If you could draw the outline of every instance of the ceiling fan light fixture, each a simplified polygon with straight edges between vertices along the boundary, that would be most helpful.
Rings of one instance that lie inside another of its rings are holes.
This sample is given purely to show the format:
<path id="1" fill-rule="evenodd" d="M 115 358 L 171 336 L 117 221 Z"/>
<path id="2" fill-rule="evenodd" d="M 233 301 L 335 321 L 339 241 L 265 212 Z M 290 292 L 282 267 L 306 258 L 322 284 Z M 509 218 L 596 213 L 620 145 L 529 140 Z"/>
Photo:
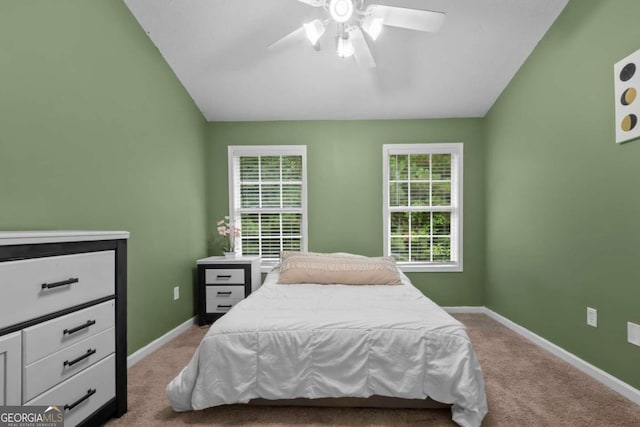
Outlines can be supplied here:
<path id="1" fill-rule="evenodd" d="M 362 24 L 362 28 L 375 42 L 381 33 L 383 27 L 384 21 L 382 18 L 369 15 L 363 19 Z"/>
<path id="2" fill-rule="evenodd" d="M 304 26 L 306 36 L 310 42 L 314 45 L 316 45 L 318 41 L 325 31 L 325 27 L 321 20 L 316 19 L 308 23 L 305 23 Z"/>
<path id="3" fill-rule="evenodd" d="M 332 17 L 336 22 L 341 23 L 347 22 L 352 16 L 354 12 L 354 5 L 352 0 L 331 0 L 329 6 L 329 11 Z"/>
<path id="4" fill-rule="evenodd" d="M 337 55 L 341 58 L 347 58 L 351 57 L 354 53 L 354 48 L 352 43 L 350 39 L 348 38 L 339 37 L 337 45 Z"/>

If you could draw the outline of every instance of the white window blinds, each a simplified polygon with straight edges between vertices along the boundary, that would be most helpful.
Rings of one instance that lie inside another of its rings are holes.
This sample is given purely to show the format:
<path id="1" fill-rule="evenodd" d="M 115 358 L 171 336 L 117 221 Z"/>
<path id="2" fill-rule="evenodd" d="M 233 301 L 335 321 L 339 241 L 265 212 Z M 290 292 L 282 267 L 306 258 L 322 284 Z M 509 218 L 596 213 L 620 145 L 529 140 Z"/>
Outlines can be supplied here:
<path id="1" fill-rule="evenodd" d="M 242 255 L 256 255 L 261 257 L 264 263 L 272 263 L 278 260 L 281 251 L 293 251 L 306 250 L 306 173 L 305 160 L 306 146 L 265 146 L 263 147 L 229 147 L 231 172 L 230 181 L 232 216 L 241 229 L 241 237 L 238 242 L 237 251 Z"/>

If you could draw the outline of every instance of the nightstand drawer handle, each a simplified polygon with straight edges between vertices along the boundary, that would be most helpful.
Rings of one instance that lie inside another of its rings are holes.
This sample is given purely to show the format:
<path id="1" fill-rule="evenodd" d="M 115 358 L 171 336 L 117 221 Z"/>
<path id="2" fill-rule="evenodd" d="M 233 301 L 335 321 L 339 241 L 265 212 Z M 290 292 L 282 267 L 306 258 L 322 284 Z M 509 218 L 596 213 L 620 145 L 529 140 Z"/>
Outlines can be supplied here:
<path id="1" fill-rule="evenodd" d="M 233 276 L 229 275 L 217 275 L 216 277 L 219 279 L 229 279 Z"/>
<path id="2" fill-rule="evenodd" d="M 70 278 L 70 279 L 58 282 L 50 283 L 43 283 L 41 286 L 42 289 L 50 289 L 68 285 L 79 282 L 79 278 Z"/>
<path id="3" fill-rule="evenodd" d="M 96 320 L 88 320 L 85 324 L 69 329 L 64 329 L 63 334 L 63 335 L 68 334 L 70 335 L 77 332 L 96 324 Z"/>
<path id="4" fill-rule="evenodd" d="M 96 389 L 89 389 L 86 394 L 75 402 L 71 404 L 68 404 L 64 405 L 64 410 L 72 411 L 74 408 L 89 398 L 96 393 Z"/>
<path id="5" fill-rule="evenodd" d="M 70 367 L 75 364 L 83 360 L 96 353 L 98 351 L 95 349 L 88 349 L 86 353 L 83 355 L 77 358 L 70 361 L 66 360 L 63 364 L 63 366 L 68 366 Z"/>
<path id="6" fill-rule="evenodd" d="M 217 307 L 220 309 L 229 309 L 233 306 L 231 305 L 218 305 Z"/>
<path id="7" fill-rule="evenodd" d="M 217 295 L 221 295 L 230 296 L 232 293 L 232 291 L 219 291 L 218 290 Z"/>

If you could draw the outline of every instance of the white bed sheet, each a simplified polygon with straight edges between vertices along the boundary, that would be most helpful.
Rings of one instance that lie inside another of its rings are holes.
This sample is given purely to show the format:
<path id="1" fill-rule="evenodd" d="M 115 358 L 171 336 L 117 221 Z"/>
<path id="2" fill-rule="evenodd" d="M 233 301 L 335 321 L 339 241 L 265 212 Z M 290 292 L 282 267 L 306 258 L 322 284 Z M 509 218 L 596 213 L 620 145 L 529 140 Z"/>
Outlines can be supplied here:
<path id="1" fill-rule="evenodd" d="M 452 419 L 461 426 L 479 426 L 487 411 L 486 399 L 482 372 L 464 326 L 427 298 L 403 274 L 403 286 L 359 286 L 303 284 L 277 285 L 278 271 L 269 273 L 261 288 L 212 325 L 189 363 L 167 387 L 168 399 L 175 411 L 197 410 L 224 404 L 246 403 L 255 398 L 276 399 L 386 396 L 413 399 L 431 398 L 439 402 L 452 404 Z"/>

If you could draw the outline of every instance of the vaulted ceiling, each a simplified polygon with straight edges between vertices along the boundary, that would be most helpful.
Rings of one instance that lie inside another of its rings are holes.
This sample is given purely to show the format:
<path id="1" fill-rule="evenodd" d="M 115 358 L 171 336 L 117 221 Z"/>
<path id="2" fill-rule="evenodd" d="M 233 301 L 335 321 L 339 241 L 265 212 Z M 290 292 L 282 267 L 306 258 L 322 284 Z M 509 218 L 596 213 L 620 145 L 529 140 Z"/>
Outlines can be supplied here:
<path id="1" fill-rule="evenodd" d="M 354 58 L 339 59 L 330 43 L 317 52 L 305 39 L 277 51 L 268 50 L 267 46 L 305 23 L 317 18 L 328 18 L 327 12 L 295 0 L 124 0 L 208 121 L 363 119 L 483 117 L 563 9 L 569 0 L 373 0 L 364 2 L 444 12 L 446 17 L 443 27 L 436 33 L 420 32 L 385 26 L 378 40 L 368 42 L 378 67 L 372 69 L 359 68 Z"/>

